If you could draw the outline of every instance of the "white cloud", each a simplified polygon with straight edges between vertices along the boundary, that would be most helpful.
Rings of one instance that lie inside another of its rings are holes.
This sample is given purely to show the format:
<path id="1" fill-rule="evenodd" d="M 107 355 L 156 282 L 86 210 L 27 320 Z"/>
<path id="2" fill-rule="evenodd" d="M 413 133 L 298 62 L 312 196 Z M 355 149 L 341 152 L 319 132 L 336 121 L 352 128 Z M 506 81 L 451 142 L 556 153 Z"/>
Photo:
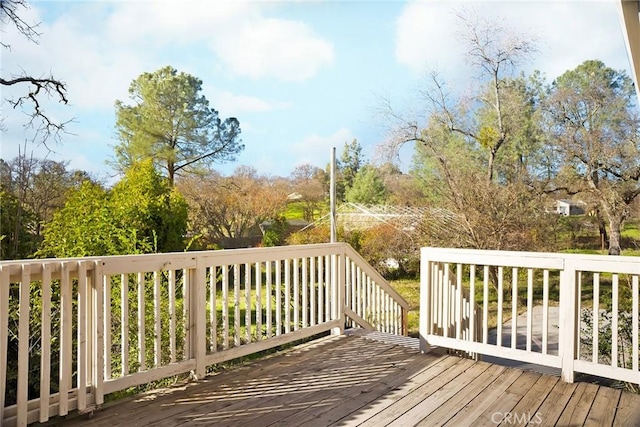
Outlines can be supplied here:
<path id="1" fill-rule="evenodd" d="M 288 160 L 288 163 L 295 166 L 307 163 L 315 165 L 323 165 L 329 162 L 331 149 L 332 147 L 336 147 L 339 156 L 340 151 L 345 143 L 353 140 L 354 136 L 351 130 L 347 128 L 341 128 L 332 134 L 323 136 L 324 135 L 313 134 L 308 136 L 301 141 L 292 145 L 291 149 L 292 158 Z"/>
<path id="2" fill-rule="evenodd" d="M 327 41 L 316 35 L 310 27 L 304 23 L 290 20 L 269 18 L 263 12 L 273 4 L 253 2 L 226 2 L 189 1 L 177 7 L 175 2 L 159 1 L 155 2 L 126 2 L 117 4 L 107 23 L 107 37 L 124 48 L 131 43 L 148 45 L 152 49 L 165 45 L 185 45 L 199 43 L 200 55 L 210 55 L 212 60 L 219 59 L 230 74 L 255 78 L 274 78 L 284 81 L 302 81 L 315 76 L 321 67 L 332 64 L 334 60 L 333 46 Z"/>
<path id="3" fill-rule="evenodd" d="M 67 3 L 36 2 L 25 16 L 34 22 L 42 22 L 39 29 L 43 34 L 39 44 L 32 44 L 7 27 L 3 42 L 11 41 L 13 52 L 2 52 L 2 76 L 18 74 L 23 70 L 34 76 L 54 76 L 67 84 L 70 107 L 60 108 L 55 99 L 42 103 L 48 113 L 65 120 L 75 117 L 78 121 L 68 129 L 77 136 L 66 135 L 59 154 L 51 153 L 58 160 L 73 160 L 73 166 L 91 171 L 104 168 L 102 161 L 86 160 L 79 152 L 96 152 L 96 158 L 103 159 L 111 154 L 114 103 L 117 98 L 128 103 L 128 86 L 141 73 L 169 64 L 203 79 L 205 85 L 218 77 L 227 83 L 238 84 L 238 77 L 265 78 L 275 81 L 301 81 L 315 76 L 321 68 L 331 64 L 334 59 L 333 46 L 319 36 L 305 23 L 292 20 L 268 18 L 265 14 L 282 6 L 252 2 L 223 2 L 189 1 L 176 6 L 175 2 L 91 2 Z M 220 111 L 222 117 L 239 116 L 244 132 L 252 130 L 251 122 L 242 118 L 243 113 L 267 113 L 291 108 L 292 104 L 278 99 L 280 93 L 264 98 L 249 93 L 238 93 L 211 86 L 213 90 L 205 91 L 213 106 Z M 18 112 L 3 120 L 12 130 L 3 135 L 2 158 L 17 156 L 17 146 L 30 135 L 21 128 L 26 116 Z M 90 125 L 96 123 L 93 114 L 100 114 L 104 138 L 94 138 Z M 14 90 L 4 88 L 2 96 L 11 96 Z M 39 157 L 47 154 L 46 150 L 37 149 Z"/>
<path id="4" fill-rule="evenodd" d="M 528 21 L 539 25 L 539 34 L 541 42 L 541 51 L 535 63 L 536 67 L 546 72 L 549 79 L 554 79 L 566 71 L 574 68 L 586 60 L 595 59 L 603 60 L 606 65 L 616 69 L 627 68 L 626 53 L 621 31 L 611 31 L 612 28 L 620 28 L 615 2 L 567 2 L 547 5 L 547 13 L 540 10 L 531 11 L 528 17 L 523 16 L 519 17 L 520 22 Z"/>
<path id="5" fill-rule="evenodd" d="M 213 91 L 213 96 L 210 100 L 216 109 L 220 111 L 223 116 L 240 116 L 244 113 L 258 113 L 267 112 L 289 108 L 293 104 L 286 102 L 275 102 L 251 96 L 234 94 L 228 91 Z"/>
<path id="6" fill-rule="evenodd" d="M 162 44 L 173 43 L 182 44 L 200 41 L 215 35 L 222 35 L 236 26 L 239 21 L 244 21 L 259 13 L 259 9 L 252 2 L 238 1 L 183 1 L 178 5 L 173 1 L 160 0 L 147 2 L 135 1 L 120 2 L 115 4 L 112 12 L 107 19 L 107 35 L 113 41 L 125 45 L 133 42 L 138 43 L 150 42 Z"/>
<path id="7" fill-rule="evenodd" d="M 212 43 L 213 49 L 230 69 L 232 73 L 248 76 L 252 78 L 274 78 L 284 81 L 304 81 L 314 76 L 321 67 L 331 65 L 334 60 L 333 45 L 314 34 L 312 30 L 304 23 L 272 18 L 262 18 L 245 23 L 224 37 L 216 37 Z"/>
<path id="8" fill-rule="evenodd" d="M 255 78 L 273 78 L 283 81 L 301 81 L 315 76 L 321 67 L 331 64 L 333 60 L 333 46 L 319 37 L 304 23 L 280 19 L 273 19 L 263 16 L 263 5 L 252 2 L 225 2 L 189 1 L 177 8 L 175 2 L 161 1 L 148 2 L 89 2 L 73 3 L 50 21 L 44 22 L 38 7 L 47 7 L 48 3 L 35 4 L 28 12 L 31 22 L 42 22 L 39 28 L 43 35 L 38 46 L 17 35 L 10 27 L 2 39 L 12 42 L 14 48 L 12 52 L 3 52 L 3 73 L 19 73 L 22 68 L 34 75 L 52 75 L 68 84 L 69 98 L 75 107 L 112 111 L 115 99 L 125 100 L 130 82 L 143 72 L 151 71 L 168 64 L 188 72 L 197 64 L 213 70 L 221 69 L 225 74 Z M 250 100 L 240 97 L 234 104 L 248 104 Z M 266 109 L 253 100 L 252 109 Z M 184 54 L 188 50 L 194 54 Z"/>
<path id="9" fill-rule="evenodd" d="M 411 2 L 406 5 L 396 22 L 396 45 L 395 54 L 398 62 L 406 66 L 415 74 L 423 73 L 428 69 L 435 69 L 445 71 L 459 63 L 463 53 L 453 31 L 455 20 L 451 3 L 445 2 Z"/>
<path id="10" fill-rule="evenodd" d="M 611 27 L 620 27 L 615 2 L 607 1 L 539 1 L 535 2 L 515 1 L 479 1 L 465 2 L 415 1 L 407 4 L 396 22 L 396 60 L 415 73 L 422 73 L 427 70 L 436 70 L 447 76 L 467 77 L 471 71 L 465 60 L 464 46 L 459 42 L 457 34 L 458 30 L 455 13 L 462 12 L 464 7 L 484 18 L 502 18 L 504 26 L 520 33 L 531 34 L 539 40 L 540 50 L 529 64 L 521 64 L 527 70 L 540 69 L 551 79 L 589 59 L 600 59 L 613 68 L 626 68 L 624 47 L 620 32 L 610 32 Z M 595 51 L 599 57 L 593 57 Z"/>

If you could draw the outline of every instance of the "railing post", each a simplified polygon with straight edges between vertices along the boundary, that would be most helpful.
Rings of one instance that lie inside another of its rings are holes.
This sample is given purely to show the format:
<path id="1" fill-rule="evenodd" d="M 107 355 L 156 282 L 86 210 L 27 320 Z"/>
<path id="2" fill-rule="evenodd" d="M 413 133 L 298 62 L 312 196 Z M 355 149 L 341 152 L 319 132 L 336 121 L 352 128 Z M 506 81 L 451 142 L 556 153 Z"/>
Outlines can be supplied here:
<path id="1" fill-rule="evenodd" d="M 403 307 L 401 307 L 402 328 L 401 332 L 403 336 L 408 336 L 408 310 Z"/>
<path id="2" fill-rule="evenodd" d="M 63 416 L 68 414 L 69 410 L 69 404 L 68 400 L 71 387 L 72 367 L 72 287 L 69 269 L 69 262 L 61 262 L 61 269 L 60 292 L 60 354 L 59 377 L 59 392 L 58 415 Z"/>
<path id="3" fill-rule="evenodd" d="M 16 405 L 17 409 L 16 422 L 17 426 L 27 426 L 28 378 L 29 359 L 28 350 L 29 326 L 30 281 L 31 267 L 27 264 L 22 264 L 22 273 L 19 288 L 18 313 L 18 369 L 17 376 Z"/>
<path id="4" fill-rule="evenodd" d="M 49 420 L 51 387 L 51 319 L 52 309 L 51 305 L 52 295 L 51 264 L 45 262 L 41 266 L 42 270 L 41 283 L 41 296 L 42 300 L 41 305 L 41 339 L 40 370 L 40 396 L 39 421 L 43 423 Z"/>
<path id="5" fill-rule="evenodd" d="M 86 262 L 82 261 L 78 261 L 76 265 L 77 271 L 77 333 L 76 337 L 77 341 L 76 356 L 77 354 L 76 367 L 77 392 L 76 409 L 81 413 L 85 412 L 87 407 L 87 399 L 86 390 L 90 372 L 90 365 L 88 362 L 88 352 L 90 351 L 89 334 L 87 330 L 87 325 L 90 321 L 91 311 L 91 305 L 89 301 L 89 287 Z"/>
<path id="6" fill-rule="evenodd" d="M 428 259 L 426 248 L 421 248 L 420 267 L 420 296 L 419 319 L 419 329 L 420 351 L 427 354 L 430 350 L 430 346 L 426 338 L 429 332 L 432 314 L 431 313 L 431 289 L 432 283 L 431 264 Z"/>
<path id="7" fill-rule="evenodd" d="M 332 300 L 331 304 L 332 316 L 332 320 L 340 319 L 341 322 L 339 327 L 332 328 L 331 333 L 333 335 L 342 335 L 344 332 L 344 321 L 345 317 L 344 312 L 345 294 L 344 289 L 346 281 L 346 254 L 343 247 L 339 254 L 334 254 L 331 258 L 331 274 Z"/>
<path id="8" fill-rule="evenodd" d="M 7 351 L 5 347 L 8 340 L 8 316 L 10 280 L 9 266 L 4 267 L 0 265 L 0 342 L 3 343 L 3 347 L 0 351 L 0 424 L 2 424 L 4 419 L 5 395 L 7 383 Z"/>
<path id="9" fill-rule="evenodd" d="M 572 383 L 574 380 L 574 373 L 573 364 L 575 359 L 578 335 L 577 326 L 580 324 L 576 321 L 578 316 L 577 309 L 577 281 L 575 264 L 569 259 L 564 257 L 564 267 L 560 274 L 559 340 L 559 352 L 562 362 L 562 366 L 561 377 L 563 381 Z"/>
<path id="10" fill-rule="evenodd" d="M 91 291 L 91 298 L 93 309 L 91 336 L 92 362 L 92 385 L 95 405 L 100 407 L 104 402 L 104 391 L 103 387 L 105 371 L 104 366 L 105 362 L 104 357 L 104 300 L 105 278 L 103 272 L 103 262 L 99 260 L 94 263 Z"/>
<path id="11" fill-rule="evenodd" d="M 190 301 L 188 302 L 190 309 L 190 337 L 189 335 L 191 355 L 188 355 L 196 361 L 196 368 L 193 374 L 194 379 L 198 380 L 204 378 L 206 371 L 205 357 L 206 355 L 206 304 L 206 267 L 197 259 L 196 268 L 189 270 L 189 280 L 190 288 L 189 293 Z"/>

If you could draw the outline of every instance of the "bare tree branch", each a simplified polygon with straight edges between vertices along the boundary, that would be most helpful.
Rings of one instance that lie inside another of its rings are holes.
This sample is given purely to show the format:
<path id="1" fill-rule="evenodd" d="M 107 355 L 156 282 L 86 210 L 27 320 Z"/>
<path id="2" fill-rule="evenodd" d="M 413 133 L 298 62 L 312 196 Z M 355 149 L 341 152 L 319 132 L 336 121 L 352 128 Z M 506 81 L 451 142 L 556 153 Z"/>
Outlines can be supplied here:
<path id="1" fill-rule="evenodd" d="M 13 24 L 20 33 L 30 41 L 37 44 L 41 34 L 35 29 L 40 25 L 39 23 L 31 24 L 21 18 L 19 9 L 28 9 L 29 7 L 26 0 L 0 0 L 0 22 L 3 24 Z M 11 46 L 4 42 L 0 41 L 0 45 L 5 48 L 10 50 Z"/>
<path id="2" fill-rule="evenodd" d="M 53 119 L 51 115 L 44 111 L 42 97 L 57 98 L 60 103 L 68 104 L 66 83 L 56 79 L 52 76 L 41 78 L 34 77 L 23 73 L 22 75 L 9 78 L 0 77 L 0 86 L 8 87 L 15 86 L 26 87 L 27 94 L 11 99 L 6 99 L 11 105 L 13 109 L 20 109 L 27 112 L 30 118 L 25 127 L 35 129 L 36 138 L 41 138 L 40 142 L 46 144 L 47 139 L 52 136 L 57 139 L 60 133 L 65 131 L 65 126 L 73 120 L 62 122 Z M 0 0 L 0 22 L 5 25 L 13 24 L 20 34 L 32 42 L 37 44 L 41 34 L 36 29 L 40 23 L 30 23 L 21 17 L 21 12 L 29 8 L 26 0 Z M 10 51 L 11 47 L 8 43 L 0 42 L 1 46 Z"/>

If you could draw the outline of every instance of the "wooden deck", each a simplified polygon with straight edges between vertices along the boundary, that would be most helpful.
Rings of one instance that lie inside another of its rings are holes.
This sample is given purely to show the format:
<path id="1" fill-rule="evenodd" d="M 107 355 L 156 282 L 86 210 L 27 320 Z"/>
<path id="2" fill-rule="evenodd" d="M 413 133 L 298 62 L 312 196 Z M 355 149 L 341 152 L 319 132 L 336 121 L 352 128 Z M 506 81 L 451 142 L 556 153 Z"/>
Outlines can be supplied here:
<path id="1" fill-rule="evenodd" d="M 53 420 L 47 425 L 140 426 L 209 425 L 222 426 L 357 426 L 383 426 L 440 425 L 461 426 L 524 425 L 529 421 L 534 425 L 580 426 L 640 426 L 640 396 L 588 383 L 564 383 L 557 377 L 441 354 L 422 355 L 416 349 L 416 340 L 397 338 L 395 342 L 378 340 L 373 334 L 367 337 L 349 336 L 329 337 L 300 346 L 285 353 L 264 358 L 192 383 L 147 393 L 127 400 L 108 404 L 90 418 L 82 416 Z"/>

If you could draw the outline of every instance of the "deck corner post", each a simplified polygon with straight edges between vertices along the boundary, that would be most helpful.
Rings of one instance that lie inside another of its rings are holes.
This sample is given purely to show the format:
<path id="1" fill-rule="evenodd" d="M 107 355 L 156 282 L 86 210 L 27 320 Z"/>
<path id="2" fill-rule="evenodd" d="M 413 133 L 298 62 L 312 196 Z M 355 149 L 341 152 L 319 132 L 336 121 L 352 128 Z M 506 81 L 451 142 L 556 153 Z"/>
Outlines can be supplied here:
<path id="1" fill-rule="evenodd" d="M 428 257 L 427 248 L 421 248 L 420 265 L 420 296 L 419 319 L 419 328 L 420 350 L 423 353 L 428 353 L 430 350 L 430 345 L 427 338 L 430 331 L 431 309 L 431 270 L 432 264 L 429 262 Z"/>
<path id="2" fill-rule="evenodd" d="M 204 378 L 206 371 L 206 364 L 205 360 L 206 352 L 206 308 L 205 304 L 206 298 L 206 268 L 198 262 L 196 268 L 190 270 L 190 290 L 189 295 L 190 299 L 189 303 L 190 309 L 190 345 L 191 353 L 190 357 L 195 360 L 196 366 L 193 375 L 196 380 Z"/>
<path id="3" fill-rule="evenodd" d="M 430 352 L 431 350 L 431 346 L 425 337 L 421 334 L 419 334 L 419 347 L 420 351 L 422 354 L 426 354 Z"/>
<path id="4" fill-rule="evenodd" d="M 340 326 L 331 329 L 331 335 L 342 335 L 344 331 L 345 316 L 344 312 L 345 296 L 346 270 L 346 253 L 343 247 L 339 253 L 331 257 L 331 272 L 332 300 L 331 304 L 332 310 L 332 320 L 340 320 Z"/>
<path id="5" fill-rule="evenodd" d="M 9 268 L 8 266 L 0 266 L 0 342 L 6 343 L 8 339 L 8 318 L 9 296 L 10 281 Z M 0 424 L 2 424 L 4 419 L 5 396 L 5 392 L 7 385 L 6 375 L 7 371 L 7 351 L 0 351 Z"/>
<path id="6" fill-rule="evenodd" d="M 574 382 L 574 362 L 576 355 L 577 339 L 578 335 L 577 326 L 578 324 L 577 319 L 578 315 L 577 310 L 577 273 L 575 265 L 569 258 L 564 257 L 564 267 L 560 274 L 560 285 L 559 346 L 558 350 L 562 365 L 561 376 L 562 380 L 570 383 Z"/>
<path id="7" fill-rule="evenodd" d="M 408 336 L 408 309 L 403 307 L 401 309 L 402 325 L 402 329 L 401 331 L 403 336 Z"/>
<path id="8" fill-rule="evenodd" d="M 105 303 L 104 298 L 104 283 L 106 279 L 103 272 L 103 262 L 100 260 L 96 260 L 93 266 L 93 275 L 91 283 L 91 293 L 92 315 L 91 320 L 92 324 L 91 333 L 91 340 L 92 358 L 91 377 L 93 400 L 93 404 L 98 407 L 104 403 L 104 383 L 105 371 L 104 367 L 105 361 L 104 353 L 105 349 L 104 342 L 105 329 L 104 320 L 104 307 Z"/>

